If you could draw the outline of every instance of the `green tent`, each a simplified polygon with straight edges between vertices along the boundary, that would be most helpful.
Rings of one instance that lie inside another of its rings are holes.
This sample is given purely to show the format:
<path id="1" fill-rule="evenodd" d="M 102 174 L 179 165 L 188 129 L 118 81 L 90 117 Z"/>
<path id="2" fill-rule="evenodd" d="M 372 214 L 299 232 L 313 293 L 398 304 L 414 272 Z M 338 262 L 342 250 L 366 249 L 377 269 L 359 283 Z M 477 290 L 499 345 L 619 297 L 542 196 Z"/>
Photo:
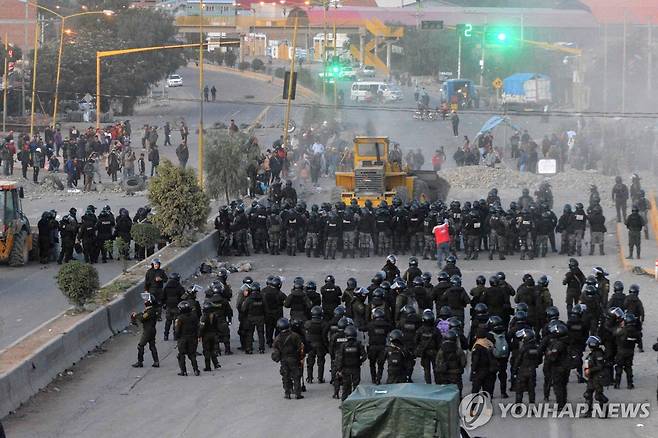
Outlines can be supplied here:
<path id="1" fill-rule="evenodd" d="M 418 438 L 422 437 L 443 438 L 456 438 L 460 437 L 459 400 L 459 391 L 456 385 L 438 385 L 405 383 L 386 385 L 360 385 L 342 404 L 342 432 L 343 438 L 361 437 L 366 438 Z"/>

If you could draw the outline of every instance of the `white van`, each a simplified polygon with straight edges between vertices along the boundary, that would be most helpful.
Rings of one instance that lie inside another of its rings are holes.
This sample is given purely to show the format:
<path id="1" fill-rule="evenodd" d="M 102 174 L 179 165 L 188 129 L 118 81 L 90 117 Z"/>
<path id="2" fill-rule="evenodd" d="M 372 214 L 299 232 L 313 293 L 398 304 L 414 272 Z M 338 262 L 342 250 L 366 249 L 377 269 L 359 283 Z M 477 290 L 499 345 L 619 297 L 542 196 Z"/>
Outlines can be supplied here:
<path id="1" fill-rule="evenodd" d="M 384 102 L 398 101 L 403 99 L 401 90 L 396 86 L 387 84 L 386 82 L 378 81 L 359 81 L 352 84 L 350 97 L 352 101 L 359 102 L 369 102 L 376 101 L 379 95 Z"/>

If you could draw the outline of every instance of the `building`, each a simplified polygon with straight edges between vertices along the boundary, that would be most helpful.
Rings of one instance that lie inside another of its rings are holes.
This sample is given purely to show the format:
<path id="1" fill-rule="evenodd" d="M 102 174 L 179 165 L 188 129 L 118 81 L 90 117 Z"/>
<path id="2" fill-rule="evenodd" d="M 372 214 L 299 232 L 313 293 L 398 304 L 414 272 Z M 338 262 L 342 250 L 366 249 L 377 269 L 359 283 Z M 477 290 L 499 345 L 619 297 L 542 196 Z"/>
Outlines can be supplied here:
<path id="1" fill-rule="evenodd" d="M 233 0 L 203 0 L 204 9 L 203 14 L 204 16 L 213 17 L 232 17 L 237 15 L 237 9 Z M 187 3 L 185 16 L 196 16 L 200 15 L 200 0 L 188 0 Z"/>
<path id="2" fill-rule="evenodd" d="M 37 14 L 36 8 L 28 3 L 19 2 L 18 0 L 0 0 L 0 39 L 4 44 L 5 32 L 10 43 L 17 47 L 20 47 L 25 54 L 34 46 L 34 37 Z"/>

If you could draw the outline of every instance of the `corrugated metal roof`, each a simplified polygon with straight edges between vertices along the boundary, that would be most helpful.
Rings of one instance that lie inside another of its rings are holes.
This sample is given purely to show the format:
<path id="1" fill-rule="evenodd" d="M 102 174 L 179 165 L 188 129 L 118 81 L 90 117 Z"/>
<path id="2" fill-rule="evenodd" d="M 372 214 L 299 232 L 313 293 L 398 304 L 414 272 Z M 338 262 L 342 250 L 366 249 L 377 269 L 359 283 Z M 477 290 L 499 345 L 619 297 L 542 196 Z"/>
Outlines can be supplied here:
<path id="1" fill-rule="evenodd" d="M 580 0 L 591 8 L 593 16 L 601 23 L 614 24 L 623 24 L 625 19 L 629 24 L 648 24 L 646 23 L 658 24 L 658 0 Z"/>

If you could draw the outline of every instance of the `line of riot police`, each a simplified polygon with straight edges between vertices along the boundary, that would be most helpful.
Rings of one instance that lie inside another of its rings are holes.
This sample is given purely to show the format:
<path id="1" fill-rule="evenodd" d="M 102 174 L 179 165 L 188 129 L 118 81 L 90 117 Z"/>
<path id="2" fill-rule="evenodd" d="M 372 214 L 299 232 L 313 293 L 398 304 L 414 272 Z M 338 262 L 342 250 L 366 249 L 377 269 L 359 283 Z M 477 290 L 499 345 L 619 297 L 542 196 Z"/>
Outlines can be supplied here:
<path id="1" fill-rule="evenodd" d="M 348 206 L 344 203 L 313 205 L 308 209 L 304 200 L 294 204 L 287 197 L 279 203 L 254 201 L 248 209 L 239 200 L 221 207 L 214 223 L 220 235 L 218 255 L 248 255 L 252 252 L 278 255 L 282 253 L 293 256 L 300 252 L 312 257 L 335 259 L 337 252 L 342 252 L 342 257 L 368 257 L 372 254 L 381 256 L 391 253 L 412 255 L 434 260 L 443 258 L 437 251 L 435 227 L 447 221 L 449 225 L 450 251 L 454 256 L 463 249 L 466 260 L 478 258 L 481 251 L 487 252 L 490 260 L 497 256 L 502 260 L 518 251 L 521 259 L 545 257 L 549 251 L 558 252 L 556 233 L 561 234 L 559 254 L 582 256 L 586 229 L 590 231 L 589 254 L 593 255 L 598 244 L 599 254 L 604 255 L 605 218 L 598 193 L 592 192 L 588 209 L 581 203 L 565 205 L 560 218 L 551 210 L 552 198 L 546 195 L 547 185 L 534 199 L 524 188 L 521 197 L 504 210 L 495 188 L 489 192 L 487 198 L 461 204 L 456 200 L 449 203 L 412 201 L 404 204 L 399 197 L 394 198 L 391 205 L 382 200 L 376 207 L 368 200 L 362 208 L 354 198 Z"/>
<path id="2" fill-rule="evenodd" d="M 59 219 L 55 210 L 45 211 L 38 222 L 38 240 L 40 263 L 45 264 L 56 259 L 58 264 L 66 263 L 75 258 L 73 253 L 82 253 L 86 263 L 94 264 L 99 262 L 99 257 L 103 264 L 109 260 L 113 260 L 113 245 L 107 244 L 114 242 L 117 238 L 121 238 L 125 244 L 120 255 L 130 261 L 131 231 L 133 224 L 144 223 L 151 223 L 152 214 L 150 207 L 140 207 L 132 219 L 127 209 L 123 208 L 119 209 L 119 214 L 116 218 L 109 205 L 104 206 L 100 213 L 96 216 L 96 206 L 89 205 L 82 216 L 78 218 L 76 208 L 71 208 L 68 213 Z M 146 248 L 134 243 L 134 258 L 141 261 L 146 257 L 153 255 L 156 250 L 155 246 Z M 158 250 L 167 243 L 163 241 L 157 244 Z"/>

